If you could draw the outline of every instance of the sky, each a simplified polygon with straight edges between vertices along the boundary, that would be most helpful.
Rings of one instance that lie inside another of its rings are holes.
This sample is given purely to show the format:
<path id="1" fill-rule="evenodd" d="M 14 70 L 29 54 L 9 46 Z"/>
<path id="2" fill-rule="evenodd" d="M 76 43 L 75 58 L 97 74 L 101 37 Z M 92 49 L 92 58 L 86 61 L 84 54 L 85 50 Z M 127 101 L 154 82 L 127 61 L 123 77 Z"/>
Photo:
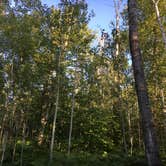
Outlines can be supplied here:
<path id="1" fill-rule="evenodd" d="M 86 0 L 86 1 L 88 4 L 89 11 L 93 10 L 95 14 L 95 17 L 91 19 L 90 24 L 89 22 L 89 27 L 96 31 L 100 31 L 101 29 L 105 29 L 106 31 L 110 31 L 110 22 L 113 21 L 114 23 L 115 19 L 115 15 L 114 6 L 113 0 Z M 58 4 L 59 0 L 42 0 L 43 4 L 47 4 L 49 6 L 54 5 L 56 6 Z"/>

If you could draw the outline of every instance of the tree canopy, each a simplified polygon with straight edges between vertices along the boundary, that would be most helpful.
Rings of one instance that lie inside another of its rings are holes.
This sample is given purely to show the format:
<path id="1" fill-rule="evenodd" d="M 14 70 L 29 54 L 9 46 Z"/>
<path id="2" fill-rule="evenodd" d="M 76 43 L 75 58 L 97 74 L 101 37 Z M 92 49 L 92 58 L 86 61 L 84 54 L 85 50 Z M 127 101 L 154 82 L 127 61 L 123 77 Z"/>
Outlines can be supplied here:
<path id="1" fill-rule="evenodd" d="M 89 28 L 89 21 L 94 18 L 94 13 L 88 11 L 88 3 L 84 0 L 61 0 L 57 6 L 48 7 L 39 0 L 16 0 L 12 2 L 0 0 L 0 146 L 1 166 L 39 166 L 54 165 L 61 166 L 112 165 L 124 166 L 135 165 L 155 165 L 147 160 L 147 149 L 151 145 L 150 138 L 146 140 L 146 132 L 154 130 L 156 142 L 158 146 L 161 162 L 166 165 L 166 56 L 165 39 L 166 27 L 165 12 L 166 1 L 142 0 L 130 1 L 127 8 L 120 0 L 114 0 L 115 16 L 109 31 L 101 30 L 100 34 Z M 140 107 L 143 103 L 150 113 L 145 115 Z M 137 50 L 142 58 L 141 63 L 136 63 Z M 142 95 L 144 86 L 148 95 L 149 99 Z M 153 126 L 150 130 L 146 130 L 148 126 Z M 139 77 L 140 69 L 143 74 Z M 135 59 L 135 66 L 131 64 Z M 134 23 L 138 24 L 135 29 Z M 134 2 L 138 4 L 136 8 Z M 144 154 L 146 150 L 146 158 Z"/>

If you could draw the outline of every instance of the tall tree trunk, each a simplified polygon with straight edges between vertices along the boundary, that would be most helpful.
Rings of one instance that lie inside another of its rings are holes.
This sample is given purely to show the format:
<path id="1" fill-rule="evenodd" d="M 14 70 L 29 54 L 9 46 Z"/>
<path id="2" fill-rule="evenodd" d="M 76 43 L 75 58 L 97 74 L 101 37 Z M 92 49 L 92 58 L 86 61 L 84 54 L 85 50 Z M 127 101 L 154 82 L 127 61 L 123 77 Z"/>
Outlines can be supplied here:
<path id="1" fill-rule="evenodd" d="M 128 110 L 128 121 L 129 133 L 130 147 L 130 155 L 134 154 L 133 153 L 133 137 L 132 132 L 131 119 L 131 111 L 134 111 L 129 108 L 127 108 Z"/>
<path id="2" fill-rule="evenodd" d="M 115 56 L 118 57 L 119 55 L 119 44 L 120 30 L 120 9 L 121 1 L 123 0 L 114 0 L 114 5 L 116 17 L 116 45 Z"/>
<path id="3" fill-rule="evenodd" d="M 55 137 L 55 133 L 56 125 L 57 115 L 59 104 L 59 84 L 57 90 L 56 102 L 56 106 L 54 114 L 54 118 L 53 122 L 52 133 L 51 141 L 50 152 L 50 164 L 52 162 L 53 156 L 53 152 Z"/>
<path id="4" fill-rule="evenodd" d="M 42 145 L 44 140 L 44 134 L 48 119 L 49 114 L 49 110 L 47 108 L 46 113 L 44 111 L 41 118 L 41 124 L 42 126 L 38 136 L 38 145 Z M 46 106 L 45 104 L 44 106 Z"/>
<path id="5" fill-rule="evenodd" d="M 9 123 L 9 117 L 8 119 L 9 115 L 9 94 L 8 89 L 5 95 L 5 111 L 6 111 L 4 116 L 3 118 L 1 130 L 0 137 L 0 141 L 2 145 L 2 153 L 0 166 L 4 165 L 3 164 L 3 162 L 5 155 L 6 147 L 9 135 L 10 128 Z"/>
<path id="6" fill-rule="evenodd" d="M 117 71 L 118 75 L 117 79 L 118 83 L 119 95 L 119 103 L 121 123 L 121 128 L 123 139 L 122 137 L 123 141 L 123 144 L 125 153 L 127 154 L 127 148 L 126 137 L 125 132 L 126 134 L 125 124 L 125 120 L 123 119 L 125 119 L 124 115 L 125 117 L 124 111 L 122 107 L 122 94 L 120 86 L 121 81 L 119 80 L 121 80 L 120 75 L 120 67 L 118 63 L 118 67 Z M 119 42 L 120 38 L 120 8 L 122 0 L 114 0 L 114 4 L 116 19 L 116 29 L 115 46 L 115 58 L 117 59 L 121 57 L 119 57 L 120 55 L 120 46 Z"/>
<path id="7" fill-rule="evenodd" d="M 120 110 L 120 114 L 121 124 L 121 130 L 122 134 L 123 138 L 122 136 L 123 141 L 124 151 L 127 155 L 128 152 L 127 147 L 126 136 L 126 132 L 125 123 L 124 116 L 125 118 L 124 111 L 122 110 Z M 122 106 L 121 101 L 121 96 L 119 99 L 120 100 L 119 103 L 120 101 L 120 106 Z M 122 109 L 122 107 L 119 108 Z"/>
<path id="8" fill-rule="evenodd" d="M 158 149 L 156 137 L 154 129 L 154 125 L 152 119 L 152 115 L 150 107 L 149 100 L 146 83 L 144 73 L 143 67 L 142 58 L 139 46 L 138 32 L 137 13 L 138 10 L 137 5 L 137 1 L 135 0 L 128 0 L 128 4 L 129 24 L 129 37 L 131 54 L 134 73 L 135 83 L 137 93 L 139 108 L 142 120 L 142 125 L 144 137 L 145 149 L 146 156 L 148 163 L 149 166 L 160 166 L 161 164 L 159 156 L 159 151 Z"/>
<path id="9" fill-rule="evenodd" d="M 60 86 L 59 88 L 60 84 L 60 74 L 59 72 L 60 68 L 60 64 L 61 50 L 60 51 L 59 56 L 58 53 L 56 58 L 57 62 L 57 70 L 56 68 L 57 75 L 57 88 L 55 89 L 57 89 L 56 93 L 57 91 L 56 96 L 56 105 L 54 115 L 52 130 L 51 144 L 50 147 L 50 163 L 52 163 L 53 156 L 53 152 L 55 137 L 55 133 L 56 125 L 57 115 L 59 104 L 59 94 Z"/>
<path id="10" fill-rule="evenodd" d="M 3 164 L 5 154 L 6 148 L 7 143 L 8 131 L 5 131 L 3 136 L 2 145 L 2 153 L 0 166 L 4 165 Z"/>
<path id="11" fill-rule="evenodd" d="M 12 163 L 14 166 L 15 157 L 17 144 L 17 133 L 14 141 L 14 142 L 12 156 Z"/>
<path id="12" fill-rule="evenodd" d="M 163 112 L 162 113 L 164 118 L 163 123 L 164 124 L 162 134 L 161 132 L 163 143 L 163 147 L 164 147 L 165 147 L 165 141 L 163 140 L 166 140 L 166 109 L 165 100 L 164 93 L 164 89 L 161 89 L 160 92 L 161 93 L 162 105 Z M 166 148 L 162 148 L 164 149 L 163 151 L 166 152 L 166 150 L 166 149 L 165 149 Z"/>
<path id="13" fill-rule="evenodd" d="M 48 120 L 49 114 L 49 110 L 52 104 L 53 103 L 49 103 L 50 99 L 50 94 L 48 86 L 49 84 L 47 80 L 46 83 L 44 85 L 43 92 L 41 98 L 41 128 L 39 132 L 38 139 L 38 145 L 42 145 L 44 141 L 44 134 L 45 130 Z"/>
<path id="14" fill-rule="evenodd" d="M 20 166 L 24 165 L 23 164 L 23 156 L 25 143 L 25 136 L 26 124 L 27 123 L 23 122 L 22 136 L 22 142 L 21 149 L 20 162 Z"/>
<path id="15" fill-rule="evenodd" d="M 75 103 L 75 89 L 74 89 L 72 97 L 72 108 L 71 112 L 70 125 L 69 134 L 68 147 L 68 155 L 70 155 L 71 147 L 71 140 L 72 136 L 73 122 L 73 118 Z"/>

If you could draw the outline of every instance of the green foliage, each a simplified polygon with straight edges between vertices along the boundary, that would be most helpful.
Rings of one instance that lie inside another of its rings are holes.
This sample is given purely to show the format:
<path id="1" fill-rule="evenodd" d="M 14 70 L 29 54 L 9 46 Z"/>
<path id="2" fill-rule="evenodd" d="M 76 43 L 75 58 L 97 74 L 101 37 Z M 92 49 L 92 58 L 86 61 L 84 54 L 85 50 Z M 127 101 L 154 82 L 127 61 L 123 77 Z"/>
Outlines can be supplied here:
<path id="1" fill-rule="evenodd" d="M 88 165 L 101 166 L 114 165 L 123 166 L 146 165 L 145 159 L 137 154 L 143 154 L 143 142 L 138 110 L 136 94 L 134 90 L 134 84 L 132 70 L 130 65 L 128 36 L 126 8 L 123 13 L 124 24 L 120 29 L 120 35 L 118 36 L 120 53 L 118 57 L 115 56 L 117 38 L 115 26 L 108 38 L 109 43 L 107 47 L 94 46 L 93 41 L 97 35 L 87 26 L 89 22 L 92 14 L 88 12 L 88 5 L 84 0 L 78 1 L 61 0 L 59 6 L 50 8 L 43 6 L 39 0 L 19 0 L 16 6 L 9 6 L 4 14 L 0 14 L 0 122 L 0 146 L 4 145 L 4 136 L 7 132 L 7 146 L 3 165 L 11 165 L 15 166 L 20 165 L 22 149 L 23 151 L 23 165 L 32 166 L 46 166 L 49 161 L 48 157 L 51 135 L 53 117 L 56 105 L 57 85 L 57 73 L 60 78 L 60 94 L 55 136 L 54 159 L 52 165 L 63 166 L 84 166 Z M 165 106 L 163 100 L 165 96 L 161 92 L 166 92 L 165 79 L 165 54 L 160 32 L 155 17 L 155 12 L 151 13 L 151 3 L 140 0 L 140 15 L 139 26 L 140 40 L 145 68 L 145 72 L 148 82 L 148 87 L 160 144 L 161 148 L 161 154 L 165 156 L 165 145 L 164 124 L 165 116 L 163 113 Z M 66 155 L 67 151 L 73 92 L 75 95 L 75 102 L 72 133 L 71 150 L 71 156 Z M 166 2 L 160 1 L 161 16 L 165 14 L 164 6 Z M 128 152 L 124 153 L 124 136 Z M 164 156 L 162 161 L 166 162 Z M 12 158 L 15 159 L 11 164 Z M 59 64 L 57 56 L 60 60 Z"/>
<path id="2" fill-rule="evenodd" d="M 95 154 L 86 153 L 78 154 L 72 154 L 69 156 L 65 155 L 67 154 L 59 153 L 54 153 L 54 156 L 52 164 L 49 165 L 52 166 L 50 165 L 67 166 L 79 166 L 77 165 L 84 166 L 88 166 L 92 165 L 101 166 L 110 166 L 108 165 L 115 166 L 119 165 L 122 166 L 137 166 L 141 165 L 145 166 L 147 165 L 144 158 L 141 156 L 137 156 L 133 157 L 125 156 L 124 154 L 115 152 L 117 153 L 116 154 L 112 152 L 110 155 L 106 156 L 99 155 Z M 43 151 L 43 149 L 33 150 L 32 152 L 32 148 L 29 147 L 25 149 L 24 158 L 24 166 L 43 166 L 48 165 L 49 161 L 48 158 L 47 151 Z M 20 165 L 20 162 L 18 157 L 18 160 L 14 160 L 16 161 L 12 163 L 13 166 L 17 166 Z M 11 165 L 11 161 L 7 160 L 4 163 L 5 166 Z"/>

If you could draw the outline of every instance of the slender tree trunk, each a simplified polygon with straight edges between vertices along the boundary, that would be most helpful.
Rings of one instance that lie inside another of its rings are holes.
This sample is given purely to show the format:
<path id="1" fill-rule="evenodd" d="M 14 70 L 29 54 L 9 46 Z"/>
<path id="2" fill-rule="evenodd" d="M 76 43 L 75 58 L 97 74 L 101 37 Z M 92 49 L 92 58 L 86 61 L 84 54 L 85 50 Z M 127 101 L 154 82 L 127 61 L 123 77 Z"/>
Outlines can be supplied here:
<path id="1" fill-rule="evenodd" d="M 121 1 L 123 0 L 114 0 L 114 5 L 116 17 L 116 30 L 115 45 L 115 58 L 117 58 L 118 59 L 120 55 L 120 46 L 119 42 L 120 34 L 120 11 Z M 119 95 L 119 103 L 121 123 L 121 127 L 123 139 L 124 150 L 127 155 L 127 150 L 126 135 L 125 136 L 126 131 L 125 127 L 124 112 L 122 106 L 122 98 L 120 84 L 120 72 L 119 74 L 120 67 L 118 63 L 118 70 L 117 68 L 118 75 L 117 79 L 118 83 Z"/>
<path id="2" fill-rule="evenodd" d="M 49 114 L 49 110 L 47 110 L 45 114 L 45 111 L 42 115 L 41 119 L 41 123 L 42 127 L 40 133 L 39 131 L 38 141 L 38 145 L 41 145 L 43 143 L 44 139 L 44 134 L 48 119 Z"/>
<path id="3" fill-rule="evenodd" d="M 154 125 L 152 119 L 152 115 L 150 107 L 149 100 L 146 83 L 145 79 L 144 74 L 142 59 L 142 58 L 139 46 L 138 32 L 137 13 L 138 10 L 137 5 L 137 1 L 135 0 L 128 0 L 128 4 L 129 24 L 129 37 L 131 54 L 134 73 L 135 83 L 138 100 L 139 108 L 142 120 L 142 125 L 144 137 L 145 149 L 146 156 L 148 163 L 149 166 L 160 166 L 161 164 L 159 156 L 159 150 L 157 144 L 156 135 L 154 129 Z"/>
<path id="4" fill-rule="evenodd" d="M 116 49 L 115 52 L 115 56 L 118 57 L 119 55 L 119 44 L 120 30 L 120 9 L 121 1 L 123 0 L 114 0 L 114 5 L 116 17 L 116 47 L 115 45 Z"/>
<path id="5" fill-rule="evenodd" d="M 53 126 L 52 131 L 51 145 L 50 148 L 50 162 L 52 162 L 53 156 L 53 150 L 54 146 L 55 136 L 56 122 L 58 109 L 59 103 L 59 84 L 57 90 L 56 102 L 56 106 L 54 114 Z"/>
<path id="6" fill-rule="evenodd" d="M 7 123 L 8 123 L 9 109 L 8 107 L 9 103 L 9 98 L 8 97 L 9 93 L 7 89 L 7 92 L 5 94 L 5 104 L 4 102 L 5 106 L 5 111 L 2 121 L 1 129 L 0 134 L 0 142 L 2 142 L 3 136 L 4 130 L 5 132 L 5 127 L 8 127 Z M 8 83 L 10 82 L 6 81 L 7 84 L 10 84 Z"/>
<path id="7" fill-rule="evenodd" d="M 70 155 L 71 147 L 71 140 L 72 136 L 73 122 L 73 117 L 75 105 L 75 93 L 73 90 L 72 101 L 72 108 L 71 112 L 70 125 L 69 135 L 68 146 L 68 155 Z"/>
<path id="8" fill-rule="evenodd" d="M 55 89 L 57 89 L 56 93 L 57 91 L 56 96 L 56 105 L 55 109 L 53 122 L 52 133 L 51 141 L 50 150 L 50 163 L 52 163 L 53 157 L 53 150 L 54 146 L 55 136 L 56 123 L 58 110 L 59 104 L 59 94 L 60 86 L 59 88 L 60 84 L 60 74 L 59 72 L 60 68 L 60 64 L 61 51 L 60 49 L 60 54 L 58 55 L 57 56 L 57 71 L 56 69 L 57 75 L 57 88 Z"/>
<path id="9" fill-rule="evenodd" d="M 17 142 L 17 135 L 14 142 L 14 143 L 12 157 L 12 164 L 14 165 L 15 156 L 16 152 Z"/>
<path id="10" fill-rule="evenodd" d="M 160 90 L 162 102 L 163 115 L 164 119 L 163 121 L 164 127 L 163 125 L 164 129 L 163 127 L 163 132 L 161 133 L 163 142 L 163 147 L 164 147 L 165 144 L 165 141 L 163 140 L 166 140 L 166 107 L 165 103 L 164 90 L 162 89 Z M 166 153 L 166 149 L 164 148 L 162 149 L 165 149 L 165 150 L 162 151 L 165 151 Z"/>
<path id="11" fill-rule="evenodd" d="M 133 153 L 133 137 L 132 133 L 131 120 L 131 112 L 130 108 L 126 108 L 128 109 L 128 119 L 129 133 L 130 147 L 130 155 L 134 154 Z"/>
<path id="12" fill-rule="evenodd" d="M 164 90 L 162 88 L 160 92 L 161 94 L 162 104 L 163 112 L 166 113 L 166 107 L 164 94 Z"/>
<path id="13" fill-rule="evenodd" d="M 121 127 L 123 139 L 124 151 L 126 154 L 128 153 L 126 139 L 126 133 L 125 124 L 124 115 L 124 111 L 122 110 L 120 110 L 121 123 Z M 121 103 L 121 99 L 119 99 L 120 101 Z M 121 106 L 120 109 L 122 109 Z M 120 105 L 121 105 L 121 104 L 120 103 Z"/>
<path id="14" fill-rule="evenodd" d="M 38 139 L 38 145 L 42 145 L 44 141 L 44 134 L 47 123 L 48 123 L 49 111 L 51 107 L 52 103 L 49 102 L 50 98 L 49 96 L 50 96 L 49 85 L 48 81 L 47 80 L 44 86 L 43 91 L 41 98 L 41 121 L 40 119 L 41 123 L 41 128 L 39 132 Z"/>
<path id="15" fill-rule="evenodd" d="M 23 155 L 25 142 L 25 136 L 26 124 L 27 123 L 23 122 L 22 136 L 22 142 L 21 151 L 20 162 L 20 166 L 24 165 L 23 164 Z"/>
<path id="16" fill-rule="evenodd" d="M 162 24 L 161 17 L 160 19 L 160 14 L 158 6 L 158 4 L 160 0 L 155 1 L 157 0 L 152 0 L 152 1 L 154 5 L 155 10 L 157 19 L 160 29 L 160 31 L 161 31 L 164 44 L 166 50 L 166 34 L 164 30 L 164 28 Z"/>
<path id="17" fill-rule="evenodd" d="M 2 145 L 2 153 L 1 162 L 0 166 L 4 165 L 3 164 L 5 154 L 7 142 L 8 133 L 9 132 L 5 131 L 3 136 Z"/>
<path id="18" fill-rule="evenodd" d="M 3 164 L 3 162 L 5 154 L 7 142 L 9 135 L 10 128 L 8 122 L 9 124 L 9 120 L 8 118 L 9 114 L 9 110 L 8 106 L 9 102 L 8 94 L 8 90 L 7 90 L 5 98 L 5 106 L 6 110 L 5 114 L 3 118 L 2 126 L 0 135 L 0 139 L 2 139 L 1 144 L 2 142 L 2 151 L 1 162 L 0 166 L 4 165 Z"/>
<path id="19" fill-rule="evenodd" d="M 2 117 L 2 121 L 0 133 L 0 143 L 2 143 L 3 135 L 3 133 L 5 129 L 4 129 L 6 121 L 7 116 L 7 112 L 5 112 L 5 114 L 3 118 Z"/>

